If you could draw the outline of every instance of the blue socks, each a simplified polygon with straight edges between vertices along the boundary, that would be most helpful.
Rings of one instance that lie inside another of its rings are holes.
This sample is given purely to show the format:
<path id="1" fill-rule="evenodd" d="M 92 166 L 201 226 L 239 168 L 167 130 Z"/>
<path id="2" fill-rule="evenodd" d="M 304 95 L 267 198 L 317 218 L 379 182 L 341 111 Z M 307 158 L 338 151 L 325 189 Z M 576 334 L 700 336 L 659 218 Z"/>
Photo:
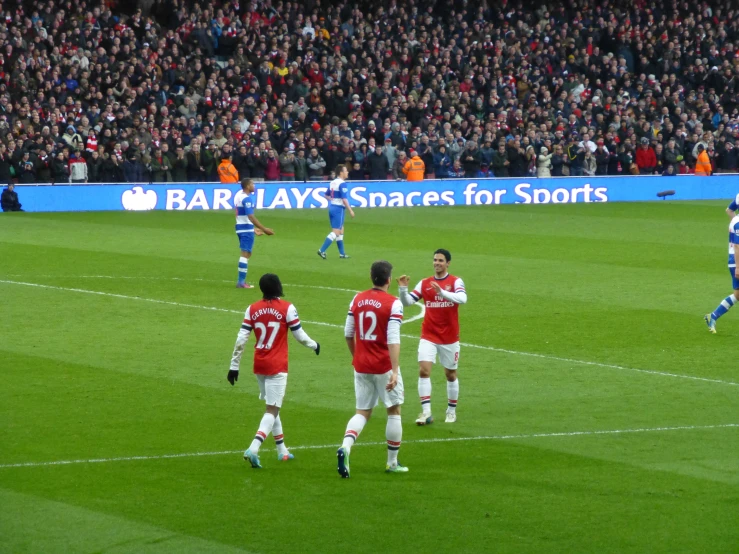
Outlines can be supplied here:
<path id="1" fill-rule="evenodd" d="M 736 300 L 733 294 L 723 300 L 716 309 L 711 315 L 714 320 L 718 320 L 722 316 L 735 304 Z"/>
<path id="2" fill-rule="evenodd" d="M 244 257 L 240 257 L 238 267 L 238 284 L 245 284 L 247 275 L 248 267 L 248 259 Z"/>
<path id="3" fill-rule="evenodd" d="M 342 256 L 346 255 L 345 254 L 343 236 L 344 235 L 339 235 L 336 240 L 336 242 L 340 255 Z"/>
<path id="4" fill-rule="evenodd" d="M 328 235 L 320 249 L 321 252 L 324 252 L 329 248 L 333 241 L 337 239 L 337 235 L 332 231 Z M 341 247 L 342 249 L 343 247 L 343 243 Z"/>

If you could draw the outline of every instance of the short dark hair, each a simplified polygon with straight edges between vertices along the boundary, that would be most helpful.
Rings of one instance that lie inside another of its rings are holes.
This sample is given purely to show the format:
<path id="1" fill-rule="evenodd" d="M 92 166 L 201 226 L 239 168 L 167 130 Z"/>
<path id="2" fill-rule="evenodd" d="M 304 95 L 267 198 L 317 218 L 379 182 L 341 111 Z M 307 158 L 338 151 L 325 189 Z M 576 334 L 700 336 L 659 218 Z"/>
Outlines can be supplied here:
<path id="1" fill-rule="evenodd" d="M 446 262 L 451 262 L 452 258 L 451 254 L 448 250 L 444 249 L 437 249 L 434 253 L 434 255 L 438 254 L 442 254 L 445 258 Z"/>
<path id="2" fill-rule="evenodd" d="M 344 164 L 338 164 L 335 169 L 335 170 L 336 175 L 339 175 L 345 168 L 346 170 L 346 165 Z"/>
<path id="3" fill-rule="evenodd" d="M 384 260 L 373 262 L 370 273 L 372 282 L 375 286 L 381 287 L 387 284 L 391 276 L 393 267 L 390 263 Z"/>
<path id="4" fill-rule="evenodd" d="M 259 281 L 259 287 L 263 294 L 263 299 L 275 299 L 283 296 L 283 291 L 281 282 L 278 276 L 272 273 L 267 273 L 262 275 Z"/>
<path id="5" fill-rule="evenodd" d="M 246 188 L 249 184 L 253 182 L 252 179 L 246 178 L 242 178 L 241 183 L 242 190 Z"/>

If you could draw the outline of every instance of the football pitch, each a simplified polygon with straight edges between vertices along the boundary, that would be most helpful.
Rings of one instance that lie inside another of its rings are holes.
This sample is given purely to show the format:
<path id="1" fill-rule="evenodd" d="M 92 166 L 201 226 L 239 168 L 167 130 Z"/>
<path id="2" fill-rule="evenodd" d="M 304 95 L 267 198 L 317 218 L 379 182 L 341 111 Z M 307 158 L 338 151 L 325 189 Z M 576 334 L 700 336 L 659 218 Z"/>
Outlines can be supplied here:
<path id="1" fill-rule="evenodd" d="M 739 552 L 739 308 L 718 320 L 718 335 L 709 334 L 701 317 L 732 291 L 726 261 L 728 220 L 723 202 L 661 203 L 358 209 L 346 226 L 347 260 L 339 260 L 335 244 L 324 262 L 315 253 L 329 229 L 325 210 L 261 211 L 257 215 L 277 235 L 257 238 L 248 278 L 255 285 L 263 272 L 277 272 L 309 335 L 321 343 L 320 357 L 290 338 L 290 379 L 281 418 L 294 461 L 278 463 L 271 436 L 260 453 L 263 469 L 254 471 L 242 458 L 264 411 L 250 367 L 254 339 L 246 346 L 240 381 L 232 388 L 225 378 L 245 307 L 261 297 L 258 289 L 235 289 L 238 249 L 231 212 L 3 214 L 0 224 L 0 552 L 423 553 L 496 552 L 733 553 Z M 383 258 L 416 281 L 432 274 L 433 250 L 442 247 L 452 251 L 451 273 L 463 277 L 470 301 L 460 308 L 461 347 L 458 422 L 445 425 L 446 388 L 442 368 L 434 366 L 432 402 L 436 423 L 422 428 L 413 423 L 419 412 L 416 353 L 421 323 L 419 306 L 406 307 L 400 356 L 406 394 L 400 462 L 411 469 L 406 475 L 385 474 L 385 414 L 377 409 L 352 451 L 351 479 L 338 477 L 335 454 L 354 409 L 353 376 L 342 327 L 353 291 L 369 288 L 369 264 Z"/>

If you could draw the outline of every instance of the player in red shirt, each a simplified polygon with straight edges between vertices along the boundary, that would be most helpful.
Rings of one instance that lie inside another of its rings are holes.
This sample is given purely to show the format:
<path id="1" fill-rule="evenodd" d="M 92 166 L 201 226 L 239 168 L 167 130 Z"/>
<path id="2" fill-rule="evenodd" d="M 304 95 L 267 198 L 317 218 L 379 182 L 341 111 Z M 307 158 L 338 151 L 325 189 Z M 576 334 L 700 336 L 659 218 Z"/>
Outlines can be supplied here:
<path id="1" fill-rule="evenodd" d="M 268 435 L 272 432 L 277 448 L 278 460 L 287 461 L 294 457 L 284 445 L 284 437 L 279 413 L 285 393 L 288 371 L 288 352 L 287 333 L 288 327 L 292 332 L 293 336 L 303 345 L 314 350 L 317 356 L 320 352 L 320 345 L 309 337 L 302 328 L 296 309 L 292 304 L 281 299 L 283 291 L 279 276 L 267 273 L 260 278 L 259 285 L 263 295 L 263 299 L 249 306 L 238 334 L 227 379 L 233 386 L 238 379 L 240 360 L 246 343 L 253 329 L 256 336 L 253 371 L 257 378 L 261 399 L 266 401 L 266 410 L 254 439 L 244 454 L 244 459 L 250 462 L 253 468 L 261 468 L 258 452 L 261 445 Z"/>
<path id="2" fill-rule="evenodd" d="M 405 307 L 423 299 L 425 311 L 418 351 L 419 373 L 418 389 L 423 411 L 416 420 L 417 425 L 426 425 L 434 422 L 431 410 L 431 368 L 437 357 L 445 369 L 447 382 L 448 402 L 445 422 L 450 423 L 456 422 L 456 409 L 459 392 L 459 383 L 457 377 L 457 370 L 460 351 L 458 309 L 459 305 L 468 302 L 464 283 L 461 279 L 448 273 L 451 257 L 450 251 L 438 248 L 433 255 L 434 275 L 419 282 L 412 292 L 408 292 L 409 277 L 405 274 L 398 279 L 400 300 Z"/>
<path id="3" fill-rule="evenodd" d="M 380 400 L 386 406 L 388 415 L 386 433 L 388 454 L 386 472 L 393 473 L 405 473 L 409 469 L 398 464 L 398 453 L 402 437 L 401 406 L 404 400 L 404 388 L 399 366 L 400 342 L 400 326 L 402 321 L 403 309 L 401 302 L 387 292 L 390 285 L 392 266 L 388 261 L 377 261 L 371 267 L 371 277 L 373 288 L 357 294 L 351 302 L 345 325 L 345 337 L 353 359 L 356 406 L 356 413 L 348 423 L 342 445 L 337 451 L 339 475 L 344 478 L 350 477 L 349 458 L 351 448 L 370 417 L 374 407 Z"/>

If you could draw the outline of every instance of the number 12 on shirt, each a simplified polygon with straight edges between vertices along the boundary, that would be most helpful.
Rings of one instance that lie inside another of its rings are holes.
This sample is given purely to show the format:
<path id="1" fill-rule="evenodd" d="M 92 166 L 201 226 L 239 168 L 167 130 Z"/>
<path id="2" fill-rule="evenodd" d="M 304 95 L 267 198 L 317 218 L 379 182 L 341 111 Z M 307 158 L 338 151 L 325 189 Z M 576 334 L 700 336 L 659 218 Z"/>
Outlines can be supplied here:
<path id="1" fill-rule="evenodd" d="M 375 332 L 377 324 L 377 317 L 375 313 L 371 311 L 367 311 L 363 312 L 360 312 L 358 319 L 359 329 L 359 336 L 360 340 L 374 341 L 377 340 L 377 336 Z"/>

